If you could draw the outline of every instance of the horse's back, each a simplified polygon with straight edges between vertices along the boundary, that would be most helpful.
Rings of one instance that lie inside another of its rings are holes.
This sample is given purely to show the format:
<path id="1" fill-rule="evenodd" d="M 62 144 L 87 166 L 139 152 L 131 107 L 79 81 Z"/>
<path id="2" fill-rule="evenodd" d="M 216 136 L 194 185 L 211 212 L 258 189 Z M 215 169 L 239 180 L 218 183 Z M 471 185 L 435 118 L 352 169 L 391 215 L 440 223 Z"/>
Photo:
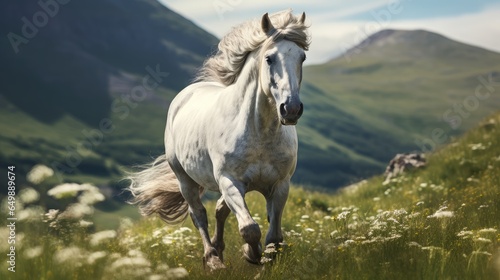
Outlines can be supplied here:
<path id="1" fill-rule="evenodd" d="M 206 106 L 202 106 L 207 104 L 215 102 L 214 97 L 216 93 L 225 88 L 220 83 L 214 82 L 200 82 L 189 85 L 180 92 L 176 96 L 171 102 L 168 114 L 168 119 L 173 120 L 181 110 L 197 110 Z"/>

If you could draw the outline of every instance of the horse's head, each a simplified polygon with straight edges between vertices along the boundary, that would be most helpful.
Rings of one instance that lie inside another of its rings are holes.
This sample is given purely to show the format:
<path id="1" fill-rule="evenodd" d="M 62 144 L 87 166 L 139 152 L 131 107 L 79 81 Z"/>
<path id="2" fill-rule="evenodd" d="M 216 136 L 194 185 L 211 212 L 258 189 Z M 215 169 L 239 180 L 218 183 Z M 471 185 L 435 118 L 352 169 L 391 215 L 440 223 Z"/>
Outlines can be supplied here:
<path id="1" fill-rule="evenodd" d="M 302 77 L 302 64 L 306 57 L 304 47 L 293 41 L 293 38 L 288 38 L 287 34 L 280 34 L 274 27 L 267 13 L 262 18 L 261 25 L 262 31 L 269 36 L 269 43 L 262 49 L 260 65 L 260 79 L 264 92 L 275 101 L 277 111 L 280 121 L 284 125 L 295 125 L 303 112 L 303 105 L 299 97 L 299 93 Z M 305 12 L 297 21 L 297 24 L 304 25 L 305 17 Z"/>

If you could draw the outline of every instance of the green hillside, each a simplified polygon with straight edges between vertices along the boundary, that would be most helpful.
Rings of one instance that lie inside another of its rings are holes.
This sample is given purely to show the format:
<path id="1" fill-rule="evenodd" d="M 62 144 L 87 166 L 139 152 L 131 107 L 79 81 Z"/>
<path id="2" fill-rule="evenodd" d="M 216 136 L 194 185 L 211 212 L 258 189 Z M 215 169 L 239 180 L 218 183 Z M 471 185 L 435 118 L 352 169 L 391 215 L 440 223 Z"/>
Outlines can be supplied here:
<path id="1" fill-rule="evenodd" d="M 302 100 L 305 105 L 305 111 L 298 128 L 302 147 L 299 156 L 301 165 L 296 175 L 297 181 L 307 182 L 308 176 L 316 176 L 323 185 L 343 185 L 382 171 L 386 164 L 397 152 L 428 151 L 450 142 L 451 138 L 460 134 L 472 127 L 481 119 L 500 108 L 500 54 L 457 42 L 437 34 L 421 30 L 411 31 L 385 30 L 373 35 L 343 55 L 324 64 L 305 67 Z M 480 98 L 476 97 L 476 89 L 481 86 L 478 94 Z"/>
<path id="2" fill-rule="evenodd" d="M 104 0 L 94 1 L 72 1 L 65 5 L 58 5 L 57 12 L 46 25 L 38 28 L 36 35 L 27 42 L 14 46 L 5 35 L 0 42 L 0 70 L 3 74 L 0 78 L 0 162 L 2 166 L 14 164 L 24 173 L 36 163 L 42 163 L 56 168 L 65 180 L 106 184 L 122 176 L 118 168 L 148 161 L 149 156 L 161 153 L 166 108 L 175 94 L 189 83 L 196 70 L 211 52 L 217 42 L 216 38 L 196 25 L 153 0 L 126 0 L 122 1 Z M 25 23 L 20 19 L 24 17 L 32 21 L 32 15 L 43 9 L 37 1 L 3 1 L 0 10 L 0 33 L 6 35 L 12 33 L 22 37 Z"/>
<path id="3" fill-rule="evenodd" d="M 34 274 L 46 279 L 170 279 L 188 275 L 190 279 L 352 279 L 354 275 L 358 279 L 499 279 L 500 273 L 500 112 L 487 118 L 465 136 L 430 155 L 426 167 L 393 179 L 385 186 L 381 175 L 333 193 L 311 191 L 296 186 L 292 188 L 283 216 L 283 228 L 287 245 L 284 250 L 278 249 L 276 260 L 260 266 L 250 265 L 242 259 L 240 249 L 242 242 L 234 214 L 229 217 L 225 233 L 225 262 L 227 269 L 211 273 L 202 268 L 202 244 L 198 233 L 189 220 L 180 228 L 168 228 L 158 218 L 147 218 L 135 223 L 127 219 L 128 215 L 113 216 L 110 221 L 121 220 L 119 229 L 94 232 L 88 222 L 93 219 L 91 212 L 75 211 L 74 205 L 82 205 L 82 197 L 94 193 L 91 187 L 81 193 L 66 194 L 59 202 L 60 213 L 45 216 L 46 222 L 42 222 L 40 216 L 46 209 L 37 205 L 36 195 L 20 194 L 16 212 L 24 220 L 16 230 L 23 245 L 16 248 L 17 273 L 13 274 L 7 271 L 9 246 L 0 246 L 0 255 L 4 268 L 0 272 L 2 279 L 31 279 Z M 250 193 L 247 197 L 247 204 L 255 220 L 267 231 L 265 200 L 260 194 Z M 214 222 L 215 201 L 207 201 L 206 205 L 212 233 Z M 34 188 L 40 191 L 52 188 L 49 179 Z M 9 230 L 5 228 L 0 230 L 1 240 L 7 240 Z M 7 211 L 0 211 L 0 217 L 4 219 Z"/>

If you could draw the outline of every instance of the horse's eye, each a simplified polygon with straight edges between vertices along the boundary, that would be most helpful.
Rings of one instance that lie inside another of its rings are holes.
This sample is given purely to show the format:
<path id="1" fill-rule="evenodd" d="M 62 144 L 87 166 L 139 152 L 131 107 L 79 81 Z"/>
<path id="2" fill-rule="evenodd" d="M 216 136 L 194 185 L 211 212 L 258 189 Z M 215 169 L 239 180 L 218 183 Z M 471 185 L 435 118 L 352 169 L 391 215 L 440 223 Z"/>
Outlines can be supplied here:
<path id="1" fill-rule="evenodd" d="M 272 64 L 272 60 L 270 56 L 266 56 L 265 59 L 267 64 L 270 65 Z"/>

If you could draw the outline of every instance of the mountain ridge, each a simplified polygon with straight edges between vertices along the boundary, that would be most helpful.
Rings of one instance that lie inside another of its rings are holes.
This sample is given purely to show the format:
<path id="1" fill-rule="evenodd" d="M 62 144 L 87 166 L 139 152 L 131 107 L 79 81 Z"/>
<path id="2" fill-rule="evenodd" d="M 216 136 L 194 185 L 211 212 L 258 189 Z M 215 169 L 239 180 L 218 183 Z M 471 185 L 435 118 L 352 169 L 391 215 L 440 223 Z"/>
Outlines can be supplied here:
<path id="1" fill-rule="evenodd" d="M 43 121 L 51 122 L 67 113 L 90 125 L 102 118 L 108 116 L 113 99 L 108 87 L 110 77 L 127 80 L 123 73 L 142 76 L 146 74 L 146 67 L 160 65 L 162 70 L 170 73 L 170 81 L 162 86 L 173 91 L 179 91 L 188 83 L 191 75 L 209 53 L 217 41 L 216 38 L 154 0 L 140 1 L 127 0 L 120 2 L 107 0 L 99 1 L 71 2 L 61 7 L 45 26 L 40 27 L 34 37 L 26 44 L 20 45 L 20 52 L 15 55 L 9 42 L 2 40 L 0 57 L 6 62 L 0 69 L 6 74 L 4 86 L 0 90 L 0 94 L 19 108 Z M 4 3 L 0 31 L 5 34 L 20 31 L 26 18 L 30 21 L 30 16 L 44 11 L 35 3 Z M 93 107 L 95 117 L 91 118 L 82 108 L 82 104 Z M 28 94 L 36 100 L 28 100 L 24 97 Z M 58 100 L 66 106 L 54 105 Z M 42 94 L 30 94 L 33 90 Z M 36 110 L 42 106 L 47 110 Z"/>
<path id="2" fill-rule="evenodd" d="M 323 180 L 340 184 L 353 183 L 372 174 L 380 173 L 394 154 L 405 152 L 425 152 L 437 148 L 453 137 L 458 136 L 500 106 L 500 98 L 492 93 L 499 90 L 500 80 L 500 54 L 451 40 L 444 36 L 426 31 L 384 30 L 371 36 L 363 43 L 347 51 L 347 56 L 339 56 L 323 64 L 305 66 L 301 97 L 305 105 L 305 111 L 298 129 L 301 143 L 316 143 L 315 147 L 307 146 L 299 151 L 299 158 L 314 154 L 317 162 L 325 163 L 329 168 L 322 168 L 315 174 Z M 463 103 L 469 100 L 475 100 L 475 91 L 485 80 L 492 84 L 485 86 L 492 91 L 487 100 L 477 100 L 477 107 L 467 113 L 467 117 L 462 117 L 457 110 L 470 105 Z M 307 165 L 298 171 L 299 182 L 302 172 L 314 173 L 314 164 Z M 433 132 L 441 133 L 445 140 L 433 141 Z M 449 121 L 451 117 L 460 121 L 460 126 L 453 128 Z M 370 162 L 362 158 L 353 159 L 353 154 L 371 158 Z M 354 170 L 340 171 L 347 166 L 355 166 Z M 341 147 L 327 146 L 327 142 L 334 142 Z M 347 178 L 340 183 L 335 177 Z M 335 147 L 331 151 L 324 147 Z M 300 127 L 309 126 L 305 130 Z M 447 112 L 447 118 L 442 117 Z"/>
<path id="3" fill-rule="evenodd" d="M 384 29 L 380 31 L 372 34 L 354 46 L 339 55 L 334 57 L 326 62 L 327 63 L 343 58 L 348 60 L 353 56 L 362 52 L 366 48 L 374 47 L 377 49 L 383 49 L 383 47 L 389 45 L 415 43 L 419 45 L 421 49 L 429 51 L 436 51 L 444 45 L 435 44 L 446 41 L 448 42 L 452 41 L 455 46 L 459 46 L 469 48 L 469 50 L 480 49 L 486 52 L 495 53 L 499 53 L 489 49 L 458 41 L 444 35 L 424 29 Z M 449 47 L 449 43 L 447 43 L 443 46 Z M 427 52 L 427 55 L 432 54 L 432 52 Z M 418 53 L 414 55 L 422 54 L 423 53 Z M 438 54 L 442 54 L 439 51 Z"/>

